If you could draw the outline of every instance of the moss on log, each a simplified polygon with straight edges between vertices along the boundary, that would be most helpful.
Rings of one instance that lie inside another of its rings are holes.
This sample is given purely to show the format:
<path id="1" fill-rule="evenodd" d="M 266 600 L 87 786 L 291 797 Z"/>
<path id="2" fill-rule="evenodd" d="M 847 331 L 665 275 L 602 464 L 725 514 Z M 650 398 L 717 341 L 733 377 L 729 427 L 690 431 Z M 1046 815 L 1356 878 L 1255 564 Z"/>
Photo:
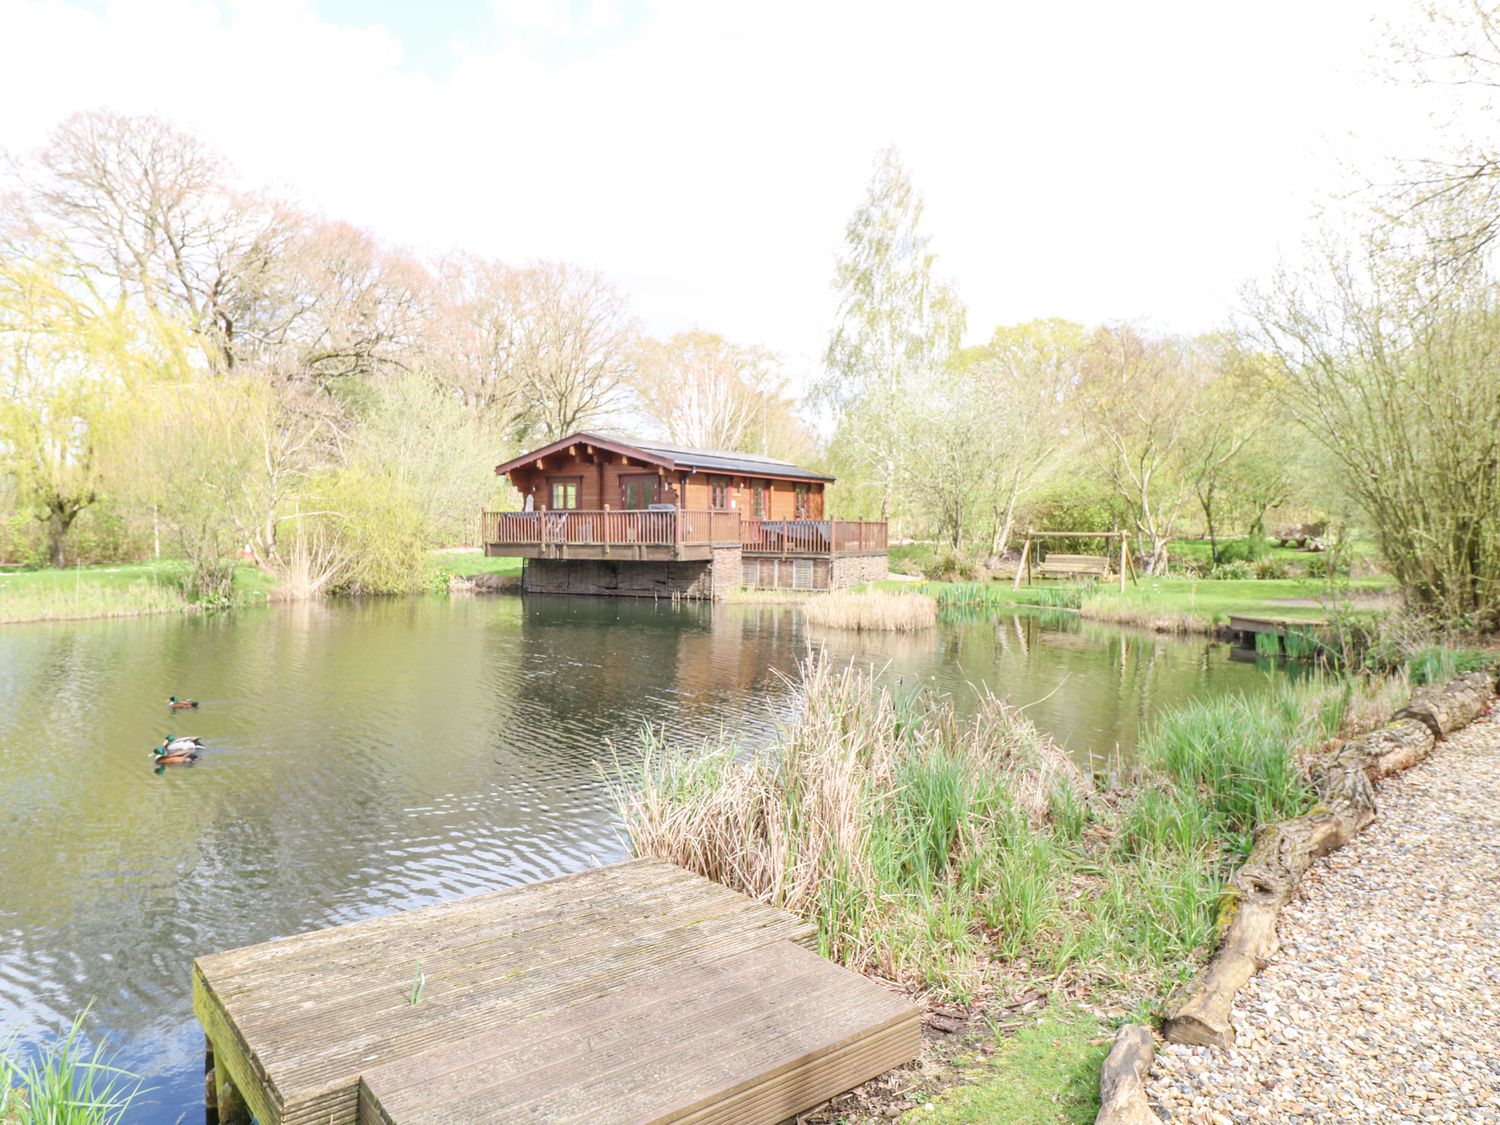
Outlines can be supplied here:
<path id="1" fill-rule="evenodd" d="M 1154 1048 L 1150 1032 L 1140 1025 L 1126 1024 L 1120 1028 L 1102 1067 L 1100 1082 L 1100 1106 L 1095 1125 L 1160 1125 L 1160 1118 L 1149 1108 L 1143 1082 L 1154 1060 Z"/>

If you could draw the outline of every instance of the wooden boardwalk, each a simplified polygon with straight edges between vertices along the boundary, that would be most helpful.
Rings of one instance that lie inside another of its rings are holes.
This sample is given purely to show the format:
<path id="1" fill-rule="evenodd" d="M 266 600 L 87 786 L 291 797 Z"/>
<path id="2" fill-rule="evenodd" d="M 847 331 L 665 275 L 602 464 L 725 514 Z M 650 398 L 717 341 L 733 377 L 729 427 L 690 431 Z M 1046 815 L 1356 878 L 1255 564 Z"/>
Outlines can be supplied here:
<path id="1" fill-rule="evenodd" d="M 194 1008 L 212 1044 L 221 1113 L 231 1120 L 240 1097 L 263 1125 L 472 1122 L 779 1122 L 914 1057 L 919 1047 L 919 1012 L 901 997 L 812 953 L 813 927 L 669 864 L 640 860 L 201 958 L 194 966 Z M 419 961 L 424 985 L 412 1003 Z"/>

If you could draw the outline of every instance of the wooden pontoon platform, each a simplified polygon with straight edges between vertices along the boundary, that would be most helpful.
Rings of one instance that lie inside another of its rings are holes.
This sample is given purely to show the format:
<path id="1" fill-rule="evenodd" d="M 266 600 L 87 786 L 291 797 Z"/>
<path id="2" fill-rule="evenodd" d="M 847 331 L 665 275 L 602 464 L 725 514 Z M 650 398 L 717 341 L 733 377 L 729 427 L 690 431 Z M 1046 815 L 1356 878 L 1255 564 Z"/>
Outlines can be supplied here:
<path id="1" fill-rule="evenodd" d="M 920 1013 L 905 999 L 811 952 L 812 926 L 662 861 L 639 860 L 200 958 L 194 966 L 194 1008 L 209 1038 L 214 1065 L 209 1098 L 226 1124 L 250 1110 L 263 1125 L 472 1122 L 779 1123 L 916 1056 Z"/>

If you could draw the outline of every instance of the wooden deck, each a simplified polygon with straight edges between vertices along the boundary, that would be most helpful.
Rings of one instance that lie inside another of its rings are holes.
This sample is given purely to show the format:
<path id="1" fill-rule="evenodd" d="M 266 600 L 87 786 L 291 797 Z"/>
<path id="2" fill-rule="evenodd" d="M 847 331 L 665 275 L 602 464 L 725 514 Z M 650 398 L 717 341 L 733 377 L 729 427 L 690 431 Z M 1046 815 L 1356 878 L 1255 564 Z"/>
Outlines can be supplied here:
<path id="1" fill-rule="evenodd" d="M 779 1122 L 916 1056 L 920 1014 L 903 998 L 812 953 L 813 927 L 664 862 L 640 860 L 200 958 L 193 973 L 194 1008 L 210 1039 L 225 1109 L 238 1093 L 263 1125 L 444 1122 Z M 410 1002 L 419 961 L 425 980 L 419 1003 Z"/>

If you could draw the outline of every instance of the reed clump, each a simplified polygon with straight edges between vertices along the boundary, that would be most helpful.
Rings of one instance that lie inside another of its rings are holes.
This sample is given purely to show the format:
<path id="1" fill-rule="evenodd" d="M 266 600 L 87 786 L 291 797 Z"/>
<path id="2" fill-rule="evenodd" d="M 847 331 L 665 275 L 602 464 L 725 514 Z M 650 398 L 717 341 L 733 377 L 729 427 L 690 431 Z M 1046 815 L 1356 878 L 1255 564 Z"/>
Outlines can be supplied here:
<path id="1" fill-rule="evenodd" d="M 1021 714 L 985 692 L 964 712 L 938 692 L 897 695 L 874 674 L 814 657 L 802 669 L 800 714 L 765 751 L 748 753 L 730 741 L 691 749 L 648 735 L 639 767 L 616 782 L 616 794 L 635 853 L 662 858 L 815 922 L 823 954 L 933 996 L 967 1001 L 1041 974 L 1106 994 L 1162 995 L 1213 946 L 1224 880 L 1245 854 L 1257 825 L 1308 810 L 1317 802 L 1310 758 L 1331 736 L 1384 719 L 1405 683 L 1316 676 L 1282 683 L 1261 697 L 1206 700 L 1165 714 L 1147 735 L 1129 783 L 1102 792 Z"/>
<path id="2" fill-rule="evenodd" d="M 869 672 L 813 658 L 803 667 L 804 708 L 770 751 L 745 757 L 732 743 L 676 751 L 650 736 L 639 774 L 619 787 L 618 795 L 635 852 L 669 860 L 744 893 L 818 922 L 821 950 L 843 963 L 953 995 L 971 995 L 980 975 L 988 932 L 1002 926 L 1012 946 L 1031 943 L 1051 921 L 1057 909 L 1049 835 L 1057 817 L 1082 818 L 1092 788 L 1087 778 L 1019 713 L 988 694 L 963 718 L 949 698 L 931 692 L 899 697 Z"/>
<path id="3" fill-rule="evenodd" d="M 912 593 L 893 594 L 880 590 L 839 591 L 808 600 L 803 607 L 804 616 L 812 624 L 855 631 L 915 632 L 934 628 L 937 617 L 937 603 L 929 596 Z"/>
<path id="4" fill-rule="evenodd" d="M 89 1048 L 82 1033 L 84 1015 L 78 1016 L 62 1040 L 26 1060 L 17 1049 L 15 1038 L 0 1043 L 0 1125 L 115 1125 L 149 1090 L 143 1087 L 141 1078 L 112 1064 L 110 1055 L 102 1042 Z"/>

